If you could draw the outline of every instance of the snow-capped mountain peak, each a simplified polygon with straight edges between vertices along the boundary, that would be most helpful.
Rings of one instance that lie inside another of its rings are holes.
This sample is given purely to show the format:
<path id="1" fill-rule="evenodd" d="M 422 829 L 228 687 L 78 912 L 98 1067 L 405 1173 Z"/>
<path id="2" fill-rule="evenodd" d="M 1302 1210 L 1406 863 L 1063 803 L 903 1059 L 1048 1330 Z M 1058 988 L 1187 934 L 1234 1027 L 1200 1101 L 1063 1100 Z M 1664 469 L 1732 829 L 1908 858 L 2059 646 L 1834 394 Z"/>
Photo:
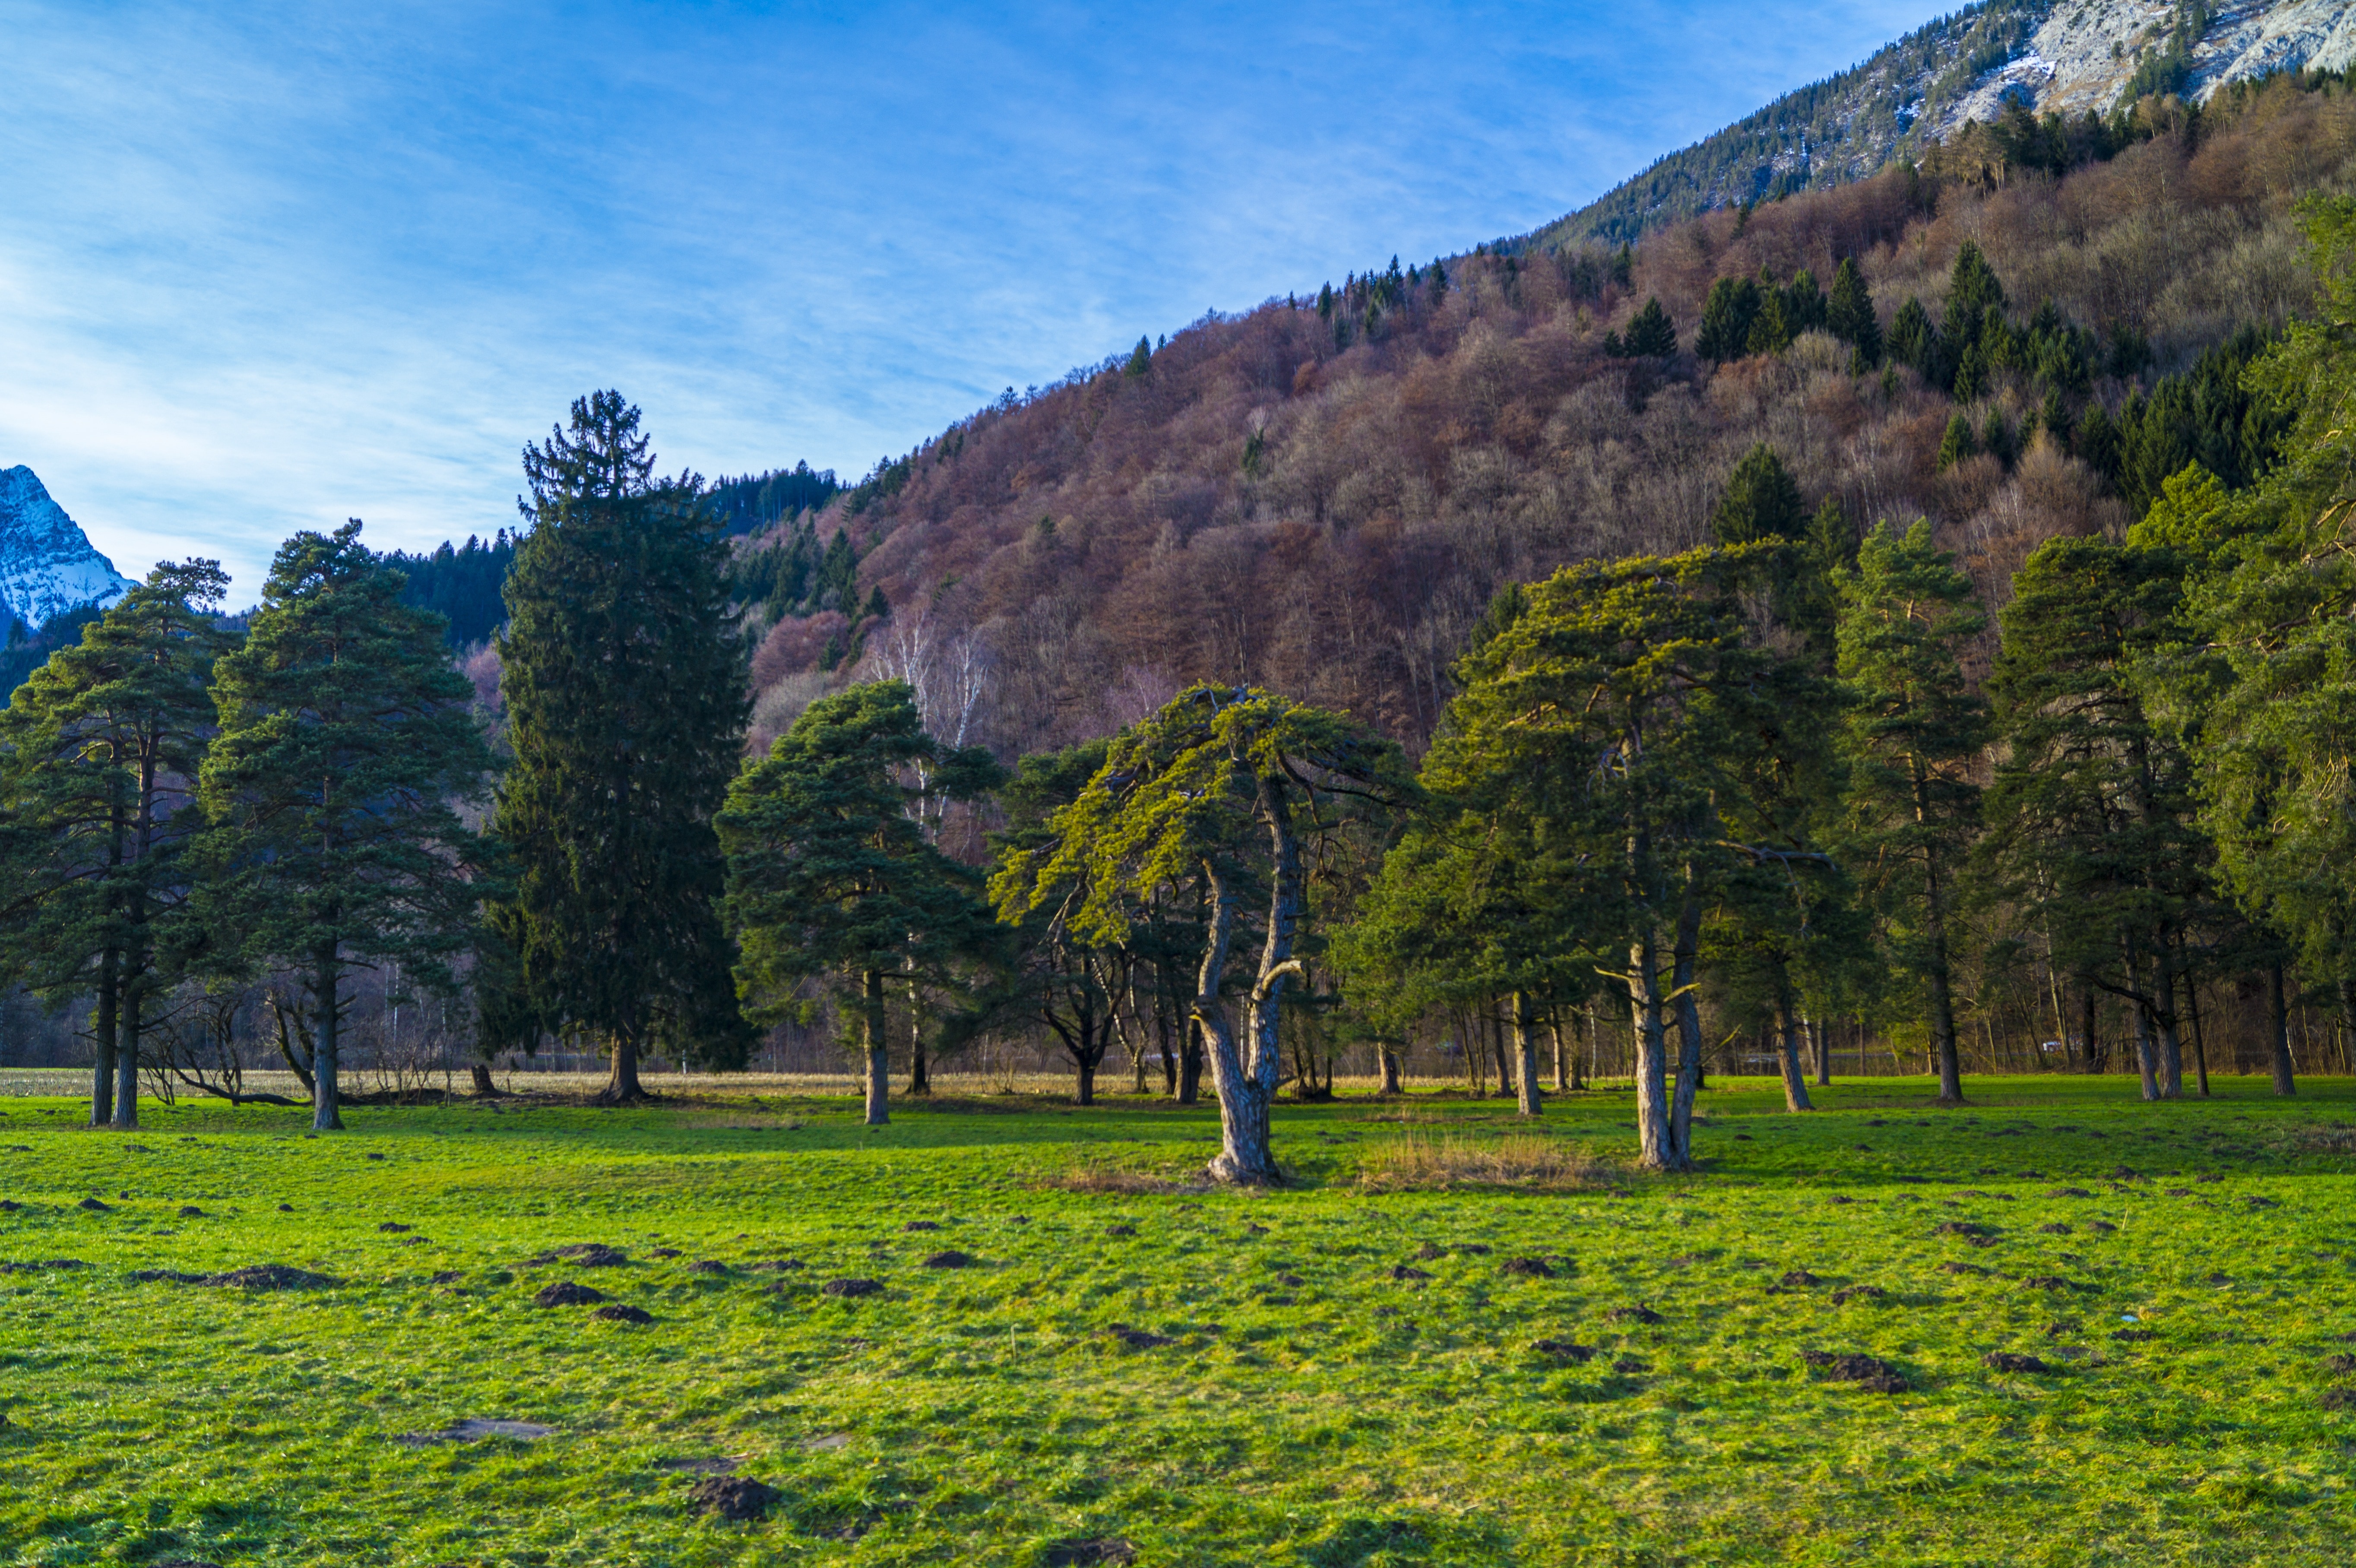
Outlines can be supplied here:
<path id="1" fill-rule="evenodd" d="M 29 467 L 19 465 L 0 471 L 0 627 L 9 615 L 37 627 L 59 613 L 80 605 L 110 603 L 134 584 L 91 545 L 80 528 L 55 501 Z"/>

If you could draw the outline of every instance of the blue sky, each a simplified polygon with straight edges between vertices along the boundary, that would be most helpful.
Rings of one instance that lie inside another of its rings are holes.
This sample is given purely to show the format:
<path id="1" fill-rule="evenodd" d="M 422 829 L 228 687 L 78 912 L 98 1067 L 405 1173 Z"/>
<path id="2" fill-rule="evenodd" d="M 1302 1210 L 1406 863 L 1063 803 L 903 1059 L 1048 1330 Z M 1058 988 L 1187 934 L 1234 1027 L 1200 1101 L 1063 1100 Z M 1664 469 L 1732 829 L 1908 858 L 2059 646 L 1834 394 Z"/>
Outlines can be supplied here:
<path id="1" fill-rule="evenodd" d="M 1920 3 L 1451 4 L 1067 6 L 271 3 L 205 5 L 0 0 L 0 466 L 26 462 L 126 573 L 187 552 L 222 557 L 247 596 L 284 534 L 361 516 L 378 546 L 418 548 L 511 521 L 519 448 L 592 387 L 616 386 L 641 404 L 665 464 L 717 475 L 809 461 L 854 475 L 986 401 L 1194 320 L 1400 257 L 1413 261 L 1536 227 L 1786 89 L 1846 67 L 1933 13 Z"/>

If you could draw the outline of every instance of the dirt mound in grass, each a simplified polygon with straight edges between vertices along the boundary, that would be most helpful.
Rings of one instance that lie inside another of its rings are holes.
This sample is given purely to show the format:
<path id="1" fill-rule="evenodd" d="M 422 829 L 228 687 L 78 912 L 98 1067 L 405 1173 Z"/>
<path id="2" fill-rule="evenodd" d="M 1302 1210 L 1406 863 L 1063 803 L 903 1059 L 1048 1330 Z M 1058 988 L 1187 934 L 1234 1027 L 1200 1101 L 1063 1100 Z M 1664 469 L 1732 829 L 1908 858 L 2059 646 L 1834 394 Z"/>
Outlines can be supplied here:
<path id="1" fill-rule="evenodd" d="M 591 1317 L 602 1321 L 635 1324 L 648 1324 L 654 1321 L 653 1316 L 638 1307 L 616 1303 L 600 1307 Z"/>
<path id="2" fill-rule="evenodd" d="M 902 1228 L 904 1232 L 937 1232 L 941 1227 L 937 1222 L 925 1220 L 913 1220 L 905 1223 Z"/>
<path id="3" fill-rule="evenodd" d="M 2056 1221 L 2038 1226 L 2039 1232 L 2044 1234 L 2066 1235 L 2073 1233 L 2072 1226 L 2066 1223 Z"/>
<path id="4" fill-rule="evenodd" d="M 728 1264 L 718 1261 L 706 1259 L 694 1261 L 688 1265 L 688 1272 L 694 1275 L 710 1276 L 725 1275 L 729 1271 Z"/>
<path id="5" fill-rule="evenodd" d="M 2356 1410 L 2356 1388 L 2336 1388 L 2326 1392 L 2321 1398 L 2321 1408 L 2327 1411 Z"/>
<path id="6" fill-rule="evenodd" d="M 0 1263 L 0 1274 L 25 1273 L 57 1270 L 72 1270 L 89 1267 L 88 1264 L 80 1260 L 67 1258 Z"/>
<path id="7" fill-rule="evenodd" d="M 1136 1236 L 1137 1231 L 1134 1224 L 1125 1223 L 1117 1223 L 1107 1228 L 1105 1234 L 1108 1238 L 1128 1238 Z"/>
<path id="8" fill-rule="evenodd" d="M 1410 1283 L 1428 1281 L 1433 1277 L 1429 1272 L 1402 1264 L 1393 1266 L 1388 1272 L 1388 1277 L 1397 1282 Z"/>
<path id="9" fill-rule="evenodd" d="M 206 1217 L 205 1212 L 199 1206 L 187 1205 L 179 1208 L 177 1217 L 186 1219 Z"/>
<path id="10" fill-rule="evenodd" d="M 1107 1332 L 1127 1349 L 1140 1350 L 1164 1347 L 1176 1343 L 1174 1339 L 1121 1324 L 1108 1325 Z"/>
<path id="11" fill-rule="evenodd" d="M 1965 1263 L 1950 1261 L 1938 1264 L 1940 1272 L 1954 1275 L 1986 1276 L 1992 1272 L 1985 1267 Z"/>
<path id="12" fill-rule="evenodd" d="M 340 1278 L 281 1264 L 272 1264 L 249 1266 L 203 1276 L 194 1283 L 209 1286 L 239 1288 L 252 1290 L 285 1290 L 335 1288 L 346 1283 Z"/>
<path id="13" fill-rule="evenodd" d="M 465 1277 L 464 1270 L 446 1270 L 436 1273 L 429 1277 L 429 1283 L 434 1285 L 447 1285 L 458 1283 Z"/>
<path id="14" fill-rule="evenodd" d="M 1997 1351 L 1987 1354 L 1983 1359 L 1984 1365 L 1994 1371 L 2009 1373 L 2048 1373 L 2053 1370 L 2038 1357 L 2027 1354 Z"/>
<path id="15" fill-rule="evenodd" d="M 2115 1330 L 2110 1336 L 2113 1340 L 2133 1343 L 2155 1340 L 2158 1337 L 2156 1331 L 2145 1328 L 2130 1328 Z"/>
<path id="16" fill-rule="evenodd" d="M 1607 1315 L 1608 1320 L 1618 1323 L 1633 1323 L 1650 1326 L 1662 1324 L 1666 1321 L 1663 1315 L 1646 1306 L 1637 1305 L 1618 1308 Z"/>
<path id="17" fill-rule="evenodd" d="M 699 1511 L 734 1522 L 755 1520 L 765 1516 L 782 1498 L 781 1492 L 752 1478 L 734 1476 L 710 1476 L 691 1486 L 688 1495 L 691 1504 Z"/>
<path id="18" fill-rule="evenodd" d="M 561 1261 L 572 1262 L 582 1267 L 620 1266 L 629 1263 L 626 1253 L 604 1243 L 581 1243 L 557 1248 L 527 1260 L 524 1266 L 540 1266 Z"/>
<path id="19" fill-rule="evenodd" d="M 2340 1352 L 2325 1359 L 2323 1365 L 2328 1372 L 2343 1375 L 2356 1372 L 2356 1356 Z"/>
<path id="20" fill-rule="evenodd" d="M 800 1271 L 808 1266 L 802 1260 L 790 1258 L 754 1262 L 745 1265 L 749 1271 L 781 1273 Z"/>
<path id="21" fill-rule="evenodd" d="M 961 1269 L 979 1265 L 980 1260 L 961 1251 L 952 1249 L 930 1254 L 924 1259 L 922 1266 L 933 1269 Z"/>
<path id="22" fill-rule="evenodd" d="M 1787 1271 L 1780 1277 L 1779 1285 L 1786 1289 L 1804 1289 L 1812 1287 L 1823 1283 L 1820 1277 L 1804 1268 Z"/>
<path id="23" fill-rule="evenodd" d="M 2074 1187 L 2065 1187 L 2049 1190 L 2045 1195 L 2050 1198 L 2091 1199 L 2093 1194 L 2085 1189 Z"/>
<path id="24" fill-rule="evenodd" d="M 598 1304 L 607 1299 L 602 1291 L 567 1280 L 555 1283 L 544 1287 L 532 1297 L 534 1305 L 544 1307 Z"/>
<path id="25" fill-rule="evenodd" d="M 2022 1288 L 2051 1291 L 2071 1291 L 2079 1288 L 2075 1284 L 2063 1276 L 2052 1275 L 2033 1275 L 2020 1280 Z"/>
<path id="26" fill-rule="evenodd" d="M 77 1203 L 76 1208 L 82 1211 L 91 1212 L 111 1212 L 113 1207 L 93 1197 L 83 1199 Z"/>
<path id="27" fill-rule="evenodd" d="M 1935 1227 L 1934 1234 L 1954 1236 L 1976 1240 L 1994 1237 L 1995 1232 L 1991 1228 L 1971 1221 L 1950 1221 L 1942 1222 Z"/>
<path id="28" fill-rule="evenodd" d="M 412 1232 L 414 1227 L 409 1224 L 389 1221 L 380 1223 L 377 1228 L 380 1233 L 406 1233 Z"/>
<path id="29" fill-rule="evenodd" d="M 1591 1360 L 1597 1352 L 1595 1348 L 1569 1341 L 1547 1339 L 1535 1341 L 1532 1348 L 1543 1354 L 1558 1359 L 1582 1364 Z"/>
<path id="30" fill-rule="evenodd" d="M 1555 1278 L 1555 1271 L 1546 1259 L 1539 1257 L 1516 1257 L 1507 1259 L 1501 1266 L 1501 1273 L 1507 1275 L 1537 1278 Z"/>
<path id="31" fill-rule="evenodd" d="M 820 1293 L 829 1296 L 840 1298 L 862 1297 L 880 1294 L 884 1287 L 881 1282 L 871 1278 L 844 1277 L 828 1281 L 820 1288 Z"/>
<path id="32" fill-rule="evenodd" d="M 1042 1561 L 1049 1568 L 1094 1568 L 1098 1565 L 1126 1565 L 1135 1561 L 1135 1547 L 1126 1540 L 1116 1538 L 1060 1541 L 1050 1545 Z"/>
<path id="33" fill-rule="evenodd" d="M 1870 1285 L 1856 1285 L 1835 1290 L 1830 1298 L 1835 1305 L 1845 1305 L 1853 1300 L 1875 1301 L 1886 1298 L 1888 1294 L 1882 1287 Z"/>
<path id="34" fill-rule="evenodd" d="M 1807 1366 L 1825 1372 L 1829 1381 L 1849 1382 L 1869 1392 L 1893 1393 L 1906 1392 L 1910 1387 L 1902 1372 L 1895 1366 L 1874 1357 L 1856 1353 L 1839 1354 L 1820 1350 L 1803 1350 L 1802 1359 Z"/>
<path id="35" fill-rule="evenodd" d="M 127 1277 L 134 1283 L 169 1283 L 184 1285 L 202 1284 L 205 1276 L 197 1274 L 164 1269 L 144 1269 L 132 1272 Z"/>

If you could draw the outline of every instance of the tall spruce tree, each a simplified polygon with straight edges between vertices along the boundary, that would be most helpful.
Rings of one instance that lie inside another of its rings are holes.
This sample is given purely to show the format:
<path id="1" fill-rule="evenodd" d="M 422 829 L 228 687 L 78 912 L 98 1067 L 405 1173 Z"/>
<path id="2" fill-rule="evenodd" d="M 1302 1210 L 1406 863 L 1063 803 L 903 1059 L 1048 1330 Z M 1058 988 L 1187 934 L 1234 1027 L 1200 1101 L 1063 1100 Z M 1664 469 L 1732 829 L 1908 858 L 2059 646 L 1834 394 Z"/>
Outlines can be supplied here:
<path id="1" fill-rule="evenodd" d="M 1826 325 L 1835 336 L 1855 347 L 1868 368 L 1879 365 L 1882 351 L 1882 337 L 1870 292 L 1853 257 L 1843 260 L 1837 270 L 1826 308 Z"/>
<path id="2" fill-rule="evenodd" d="M 1721 278 L 1714 283 L 1706 301 L 1695 345 L 1696 355 L 1717 364 L 1742 357 L 1749 352 L 1753 325 L 1762 306 L 1757 283 L 1747 277 L 1740 279 Z"/>
<path id="3" fill-rule="evenodd" d="M 513 892 L 492 906 L 490 924 L 510 959 L 483 999 L 489 1042 L 532 1048 L 542 1035 L 594 1037 L 609 1046 L 611 1069 L 601 1104 L 642 1099 L 638 1061 L 653 1046 L 717 1069 L 742 1065 L 753 1039 L 734 1000 L 733 947 L 720 920 L 725 868 L 713 824 L 735 770 L 747 707 L 744 646 L 728 600 L 726 544 L 692 475 L 659 480 L 637 411 L 612 390 L 574 402 L 568 427 L 524 451 L 530 524 L 504 591 L 509 623 L 500 640 L 502 692 L 515 760 L 498 793 L 493 826 L 514 866 Z"/>
<path id="4" fill-rule="evenodd" d="M 1674 323 L 1656 297 L 1652 297 L 1632 320 L 1625 339 L 1625 347 L 1628 357 L 1666 358 L 1674 357 L 1677 351 L 1677 336 Z"/>
<path id="5" fill-rule="evenodd" d="M 1983 705 L 1964 678 L 1957 650 L 1985 624 L 1967 580 L 1932 541 L 1928 522 L 1917 521 L 1901 537 L 1880 523 L 1863 543 L 1856 569 L 1839 575 L 1838 670 L 1851 700 L 1842 741 L 1847 780 L 1839 837 L 1865 892 L 1882 919 L 1896 965 L 1923 988 L 1922 1012 L 1929 1026 L 1943 1104 L 1962 1102 L 1948 937 L 1956 879 L 1978 829 L 1979 791 L 1972 773 L 1987 730 Z"/>
<path id="6" fill-rule="evenodd" d="M 831 981 L 847 1016 L 856 1018 L 866 1072 L 866 1122 L 872 1126 L 888 1122 L 887 983 L 958 992 L 970 970 L 995 958 L 1001 936 L 981 897 L 980 875 L 941 853 L 924 829 L 924 795 L 969 800 L 997 784 L 1001 773 L 985 750 L 944 748 L 925 732 L 910 688 L 903 681 L 862 685 L 815 703 L 730 788 L 718 827 L 728 856 L 727 915 L 742 948 L 737 988 L 755 1019 L 775 1021 L 794 1012 L 806 982 Z"/>
<path id="7" fill-rule="evenodd" d="M 348 1003 L 344 984 L 355 969 L 392 962 L 423 985 L 454 987 L 451 962 L 468 949 L 480 893 L 481 847 L 453 806 L 477 797 L 495 763 L 470 709 L 474 688 L 447 661 L 442 616 L 401 603 L 403 579 L 360 543 L 357 519 L 331 535 L 300 532 L 280 548 L 243 645 L 215 662 L 212 687 L 220 731 L 200 771 L 200 796 L 209 822 L 200 851 L 206 873 L 199 898 L 216 930 L 238 933 L 246 960 L 281 962 L 303 973 L 314 1017 L 314 1128 L 339 1129 L 339 1026 Z"/>
<path id="8" fill-rule="evenodd" d="M 228 640 L 210 617 L 228 586 L 217 561 L 192 560 L 158 568 L 33 673 L 0 718 L 0 848 L 9 891 L 0 895 L 0 972 L 55 1003 L 94 994 L 96 1049 L 90 1125 L 137 1125 L 137 1077 L 143 1032 L 155 1001 L 169 987 L 199 933 L 186 915 L 192 874 L 187 852 L 201 822 L 193 786 L 212 733 L 216 709 L 205 686 Z"/>
<path id="9" fill-rule="evenodd" d="M 1758 443 L 1740 459 L 1730 475 L 1726 489 L 1711 517 L 1712 534 L 1719 544 L 1729 546 L 1801 539 L 1806 531 L 1808 514 L 1796 483 L 1772 446 Z"/>

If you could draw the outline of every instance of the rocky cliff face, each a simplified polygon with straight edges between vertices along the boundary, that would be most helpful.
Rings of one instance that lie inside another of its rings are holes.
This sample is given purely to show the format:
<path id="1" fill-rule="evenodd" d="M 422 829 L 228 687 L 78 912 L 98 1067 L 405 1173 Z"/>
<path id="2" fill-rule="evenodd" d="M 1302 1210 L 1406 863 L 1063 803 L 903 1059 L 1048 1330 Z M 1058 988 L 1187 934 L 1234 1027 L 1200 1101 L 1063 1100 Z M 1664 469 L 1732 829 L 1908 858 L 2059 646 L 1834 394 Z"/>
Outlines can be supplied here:
<path id="1" fill-rule="evenodd" d="M 0 618 L 12 615 L 36 627 L 57 614 L 79 605 L 111 603 L 132 585 L 90 541 L 28 467 L 20 465 L 0 471 Z"/>
<path id="2" fill-rule="evenodd" d="M 1710 137 L 1669 156 L 1593 203 L 1528 237 L 1524 243 L 1549 249 L 1586 240 L 1618 243 L 1659 225 L 1711 209 L 1858 180 L 1975 121 L 1992 122 L 2016 99 L 2041 112 L 2110 112 L 2134 83 L 2166 77 L 2168 89 L 2203 101 L 2225 84 L 2289 69 L 2340 69 L 2356 61 L 2356 0 L 2249 0 L 2202 6 L 2189 0 L 1984 0 L 1896 41 L 1849 70 L 1789 94 Z M 2181 69 L 2158 73 L 2153 67 L 2179 60 Z"/>

